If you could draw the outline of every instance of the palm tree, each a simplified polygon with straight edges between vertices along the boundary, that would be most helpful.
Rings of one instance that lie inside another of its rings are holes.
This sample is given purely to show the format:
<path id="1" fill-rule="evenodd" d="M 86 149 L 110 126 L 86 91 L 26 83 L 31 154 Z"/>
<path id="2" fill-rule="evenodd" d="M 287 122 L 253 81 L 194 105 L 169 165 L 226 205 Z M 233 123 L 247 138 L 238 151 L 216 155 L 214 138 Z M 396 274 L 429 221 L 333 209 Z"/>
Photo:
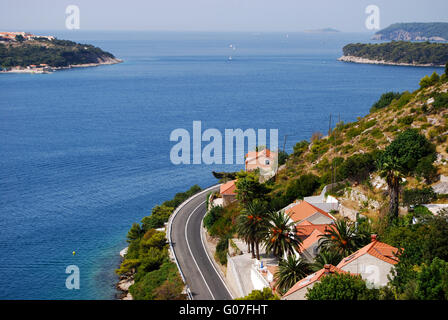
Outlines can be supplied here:
<path id="1" fill-rule="evenodd" d="M 338 251 L 334 250 L 327 250 L 323 249 L 325 250 L 320 250 L 320 251 L 316 257 L 314 258 L 314 262 L 312 263 L 310 267 L 311 267 L 312 271 L 317 271 L 323 268 L 326 264 L 330 264 L 335 266 L 341 261 L 343 257 Z"/>
<path id="2" fill-rule="evenodd" d="M 259 246 L 260 242 L 265 238 L 267 231 L 267 223 L 266 204 L 259 200 L 254 200 L 246 205 L 246 208 L 242 210 L 241 214 L 238 218 L 236 227 L 239 237 L 245 240 L 252 249 L 252 258 L 256 258 L 260 261 Z"/>
<path id="3" fill-rule="evenodd" d="M 388 186 L 389 199 L 389 211 L 388 213 L 389 221 L 391 221 L 398 217 L 399 207 L 399 200 L 400 182 L 403 175 L 403 169 L 399 163 L 398 159 L 389 155 L 385 155 L 380 157 L 377 164 L 381 177 L 385 178 L 386 182 Z"/>
<path id="4" fill-rule="evenodd" d="M 295 222 L 291 221 L 289 216 L 282 211 L 276 212 L 270 212 L 269 217 L 268 230 L 265 238 L 266 246 L 266 253 L 272 253 L 279 258 L 283 257 L 286 254 L 293 254 L 295 250 L 298 252 L 300 246 L 302 241 L 296 234 Z"/>
<path id="5" fill-rule="evenodd" d="M 364 238 L 359 236 L 356 231 L 356 225 L 351 222 L 347 222 L 343 219 L 339 219 L 332 227 L 327 228 L 325 234 L 320 237 L 319 245 L 318 248 L 322 248 L 328 250 L 337 252 L 344 257 L 349 255 L 354 252 L 361 247 L 363 242 Z"/>
<path id="6" fill-rule="evenodd" d="M 274 275 L 275 284 L 280 293 L 283 294 L 287 292 L 292 286 L 300 280 L 307 276 L 311 271 L 309 264 L 304 259 L 298 258 L 294 255 L 291 255 L 286 258 L 279 261 L 278 271 Z"/>

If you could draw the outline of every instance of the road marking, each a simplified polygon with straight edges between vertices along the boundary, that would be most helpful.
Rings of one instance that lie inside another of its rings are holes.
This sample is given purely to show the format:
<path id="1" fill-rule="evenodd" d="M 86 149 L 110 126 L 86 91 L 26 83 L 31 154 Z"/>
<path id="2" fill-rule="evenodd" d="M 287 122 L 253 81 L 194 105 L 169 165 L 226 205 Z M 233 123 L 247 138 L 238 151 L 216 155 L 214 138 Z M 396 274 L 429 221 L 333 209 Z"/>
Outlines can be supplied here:
<path id="1" fill-rule="evenodd" d="M 172 224 L 177 214 L 187 203 L 191 201 L 195 198 L 219 186 L 219 184 L 214 186 L 209 187 L 206 189 L 201 191 L 182 202 L 175 210 L 170 216 L 168 222 L 168 242 L 176 264 L 183 281 L 187 288 L 187 292 L 190 299 L 191 300 L 193 300 L 191 293 L 191 292 L 187 283 L 184 275 L 178 261 L 177 256 L 172 244 Z"/>
<path id="2" fill-rule="evenodd" d="M 228 292 L 231 298 L 234 299 L 234 297 L 228 287 L 221 275 L 217 269 L 210 256 L 204 242 L 203 235 L 203 218 L 201 221 L 201 225 L 200 230 L 201 240 L 205 253 L 209 260 L 215 271 L 219 277 L 224 286 Z"/>
<path id="3" fill-rule="evenodd" d="M 185 228 L 185 237 L 187 245 L 188 248 L 195 264 L 204 281 L 205 284 L 211 295 L 214 301 L 215 300 L 216 300 L 212 292 L 209 287 L 207 282 L 201 270 L 200 269 L 198 264 L 192 252 L 188 241 L 187 232 L 189 221 L 191 217 L 198 208 L 203 205 L 204 202 L 200 203 L 192 212 L 189 216 L 186 223 Z"/>

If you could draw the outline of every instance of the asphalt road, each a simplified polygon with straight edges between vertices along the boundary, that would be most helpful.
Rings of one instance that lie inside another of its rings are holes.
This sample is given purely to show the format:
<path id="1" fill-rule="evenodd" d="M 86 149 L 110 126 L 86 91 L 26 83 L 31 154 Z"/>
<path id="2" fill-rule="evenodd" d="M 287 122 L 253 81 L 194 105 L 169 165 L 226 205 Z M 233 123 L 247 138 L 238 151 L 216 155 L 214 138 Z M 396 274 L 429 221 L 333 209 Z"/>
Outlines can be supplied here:
<path id="1" fill-rule="evenodd" d="M 177 213 L 171 223 L 171 234 L 172 246 L 185 279 L 194 300 L 230 300 L 232 298 L 212 263 L 206 252 L 201 239 L 201 223 L 206 211 L 206 197 L 209 192 L 219 190 L 219 185 L 213 189 L 206 192 L 202 192 L 197 196 L 190 199 Z"/>

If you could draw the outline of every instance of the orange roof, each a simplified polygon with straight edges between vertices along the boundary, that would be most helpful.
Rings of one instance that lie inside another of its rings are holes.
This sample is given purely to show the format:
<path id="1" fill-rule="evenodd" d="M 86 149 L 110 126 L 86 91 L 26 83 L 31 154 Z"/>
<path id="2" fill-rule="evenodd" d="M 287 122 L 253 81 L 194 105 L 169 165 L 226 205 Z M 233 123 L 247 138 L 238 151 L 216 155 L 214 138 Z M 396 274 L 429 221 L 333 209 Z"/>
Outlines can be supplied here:
<path id="1" fill-rule="evenodd" d="M 291 287 L 283 297 L 287 296 L 315 282 L 320 280 L 326 273 L 325 274 L 326 270 L 327 269 L 323 268 L 318 271 L 306 277 L 299 281 L 292 287 Z M 332 265 L 329 265 L 329 267 L 328 271 L 330 274 L 339 273 L 349 273 L 339 268 Z"/>
<path id="2" fill-rule="evenodd" d="M 236 191 L 236 186 L 235 181 L 237 180 L 233 180 L 221 185 L 220 188 L 220 194 L 223 195 L 236 195 L 235 189 Z"/>
<path id="3" fill-rule="evenodd" d="M 330 214 L 319 208 L 305 201 L 301 201 L 292 207 L 286 210 L 286 214 L 290 215 L 291 219 L 296 222 L 298 222 L 304 220 L 308 218 L 316 213 L 319 213 L 333 220 L 335 220 L 335 218 L 330 215 Z"/>
<path id="4" fill-rule="evenodd" d="M 313 224 L 307 220 L 303 220 L 303 221 L 296 225 L 296 232 L 298 236 L 302 239 L 302 243 L 300 247 L 300 251 L 309 249 L 308 248 L 312 245 L 319 240 L 321 236 L 322 236 L 326 233 L 328 229 L 333 228 L 333 226 L 329 224 Z"/>
<path id="5" fill-rule="evenodd" d="M 370 243 L 357 251 L 351 255 L 345 258 L 337 265 L 338 269 L 343 267 L 352 261 L 360 257 L 365 254 L 369 254 L 379 259 L 391 264 L 398 264 L 398 259 L 395 255 L 398 251 L 398 249 L 385 243 L 375 240 Z"/>

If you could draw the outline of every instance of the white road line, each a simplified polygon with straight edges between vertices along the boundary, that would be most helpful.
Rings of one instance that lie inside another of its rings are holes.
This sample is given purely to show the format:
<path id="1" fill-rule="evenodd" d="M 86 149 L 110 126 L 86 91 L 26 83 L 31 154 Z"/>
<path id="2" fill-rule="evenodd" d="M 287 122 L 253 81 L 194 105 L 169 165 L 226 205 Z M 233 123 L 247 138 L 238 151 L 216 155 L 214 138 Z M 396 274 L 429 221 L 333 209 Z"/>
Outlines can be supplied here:
<path id="1" fill-rule="evenodd" d="M 187 288 L 187 292 L 189 292 L 190 291 L 186 281 L 185 277 L 181 268 L 178 261 L 176 253 L 173 247 L 172 240 L 172 224 L 177 214 L 187 203 L 191 201 L 195 198 L 215 188 L 220 185 L 215 185 L 201 191 L 182 202 L 175 210 L 170 216 L 168 222 L 168 242 L 176 264 L 183 281 Z M 189 297 L 192 301 L 192 297 L 190 292 Z"/>
<path id="2" fill-rule="evenodd" d="M 202 202 L 194 209 L 188 218 L 185 227 L 185 237 L 187 245 L 188 248 L 195 264 L 204 281 L 205 284 L 211 295 L 214 301 L 215 300 L 216 300 L 206 281 L 204 276 L 201 271 L 197 262 L 192 252 L 188 241 L 187 232 L 189 221 L 191 217 L 198 208 L 203 205 L 204 202 Z"/>
<path id="3" fill-rule="evenodd" d="M 224 286 L 228 292 L 231 298 L 234 299 L 234 297 L 228 287 L 221 275 L 219 271 L 217 269 L 213 261 L 212 261 L 207 249 L 205 246 L 205 244 L 203 234 L 203 218 L 201 221 L 201 228 L 200 232 L 201 236 L 201 240 L 205 253 L 209 260 L 215 271 L 219 277 Z"/>

